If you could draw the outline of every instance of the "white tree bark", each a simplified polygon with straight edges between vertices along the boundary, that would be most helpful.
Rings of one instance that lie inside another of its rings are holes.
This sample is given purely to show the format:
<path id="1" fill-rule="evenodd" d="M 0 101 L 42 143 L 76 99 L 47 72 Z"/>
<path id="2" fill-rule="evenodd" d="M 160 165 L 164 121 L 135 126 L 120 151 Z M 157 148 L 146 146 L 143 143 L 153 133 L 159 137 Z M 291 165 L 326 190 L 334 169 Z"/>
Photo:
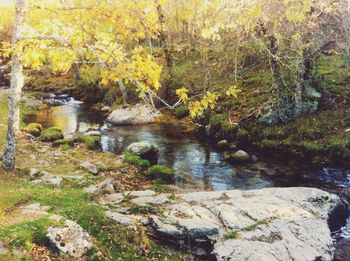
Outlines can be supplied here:
<path id="1" fill-rule="evenodd" d="M 12 54 L 11 67 L 11 92 L 9 104 L 8 125 L 7 137 L 4 150 L 3 161 L 4 168 L 7 170 L 13 170 L 15 165 L 16 151 L 16 133 L 19 128 L 19 123 L 20 117 L 19 112 L 19 108 L 22 88 L 24 83 L 24 79 L 22 62 L 21 57 L 22 49 L 16 47 L 17 41 L 22 38 L 22 33 L 21 29 L 24 22 L 25 10 L 25 0 L 16 0 L 16 13 L 12 38 L 12 44 L 15 48 Z"/>

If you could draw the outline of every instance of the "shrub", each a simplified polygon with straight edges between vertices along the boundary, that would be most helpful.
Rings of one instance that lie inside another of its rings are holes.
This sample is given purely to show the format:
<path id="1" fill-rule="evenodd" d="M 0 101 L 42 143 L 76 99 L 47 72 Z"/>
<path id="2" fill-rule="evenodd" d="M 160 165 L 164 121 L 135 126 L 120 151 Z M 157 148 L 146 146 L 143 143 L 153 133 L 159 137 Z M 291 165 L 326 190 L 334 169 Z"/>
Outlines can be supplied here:
<path id="1" fill-rule="evenodd" d="M 39 138 L 41 141 L 48 142 L 53 142 L 57 140 L 63 139 L 63 135 L 62 131 L 58 128 L 54 127 L 52 127 L 42 131 L 42 132 Z"/>
<path id="2" fill-rule="evenodd" d="M 144 175 L 151 179 L 157 179 L 161 181 L 170 182 L 174 180 L 174 173 L 173 169 L 167 167 L 163 165 L 154 165 L 144 172 Z"/>

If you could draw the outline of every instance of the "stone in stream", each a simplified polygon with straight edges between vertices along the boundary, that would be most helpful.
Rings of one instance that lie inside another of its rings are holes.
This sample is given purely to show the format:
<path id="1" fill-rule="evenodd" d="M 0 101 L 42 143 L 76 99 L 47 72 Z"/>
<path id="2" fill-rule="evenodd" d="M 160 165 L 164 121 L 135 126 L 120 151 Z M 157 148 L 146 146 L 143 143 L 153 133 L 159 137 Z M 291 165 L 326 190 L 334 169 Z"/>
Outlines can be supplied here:
<path id="1" fill-rule="evenodd" d="M 159 155 L 159 148 L 146 142 L 136 142 L 131 144 L 127 147 L 127 151 L 128 150 L 139 156 L 143 159 L 149 160 L 152 163 L 157 163 Z"/>
<path id="2" fill-rule="evenodd" d="M 245 191 L 235 190 L 219 192 L 196 192 L 177 195 L 176 202 L 160 204 L 161 214 L 157 216 L 152 216 L 152 225 L 155 237 L 161 240 L 184 247 L 195 244 L 202 249 L 201 253 L 213 249 L 213 253 L 218 260 L 317 260 L 331 260 L 334 249 L 332 242 L 331 233 L 327 222 L 330 214 L 341 202 L 340 197 L 318 189 L 298 187 L 299 188 L 269 188 L 257 190 Z M 226 239 L 226 235 L 234 234 L 236 238 Z M 145 198 L 140 197 L 133 200 L 146 202 Z M 153 197 L 160 197 L 162 194 Z"/>
<path id="3" fill-rule="evenodd" d="M 90 235 L 86 232 L 75 222 L 70 220 L 66 220 L 62 226 L 56 227 L 52 226 L 48 228 L 46 236 L 52 244 L 55 247 L 61 252 L 69 255 L 75 258 L 80 258 L 87 253 L 88 250 L 92 248 L 93 244 Z"/>
<path id="4" fill-rule="evenodd" d="M 229 144 L 227 140 L 225 138 L 224 140 L 220 140 L 217 144 L 217 147 L 221 149 L 225 149 L 229 148 Z"/>
<path id="5" fill-rule="evenodd" d="M 84 136 L 101 136 L 101 133 L 99 131 L 95 130 L 91 130 L 89 131 L 84 133 Z"/>
<path id="6" fill-rule="evenodd" d="M 108 116 L 107 121 L 109 123 L 116 126 L 121 125 L 142 125 L 156 122 L 157 118 L 161 115 L 160 112 L 152 108 L 151 106 L 143 104 L 137 104 L 137 105 L 127 108 L 116 109 Z"/>
<path id="7" fill-rule="evenodd" d="M 88 162 L 82 162 L 80 165 L 80 167 L 92 174 L 95 175 L 99 174 L 98 173 L 98 169 L 97 166 Z"/>
<path id="8" fill-rule="evenodd" d="M 250 161 L 250 157 L 248 153 L 242 150 L 238 150 L 238 151 L 232 154 L 226 154 L 225 156 L 225 160 L 236 163 L 245 163 Z"/>

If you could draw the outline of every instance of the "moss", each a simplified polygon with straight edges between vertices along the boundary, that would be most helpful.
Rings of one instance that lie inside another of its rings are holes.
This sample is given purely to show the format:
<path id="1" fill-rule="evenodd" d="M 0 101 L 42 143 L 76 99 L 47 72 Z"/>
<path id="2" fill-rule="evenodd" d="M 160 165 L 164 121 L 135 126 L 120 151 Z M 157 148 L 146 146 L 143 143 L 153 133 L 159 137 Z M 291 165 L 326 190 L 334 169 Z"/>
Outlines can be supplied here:
<path id="1" fill-rule="evenodd" d="M 220 128 L 225 121 L 226 120 L 226 116 L 221 114 L 212 114 L 210 117 L 209 123 L 213 128 L 218 129 Z"/>
<path id="2" fill-rule="evenodd" d="M 169 189 L 165 185 L 157 183 L 155 183 L 151 185 L 150 188 L 150 189 L 159 193 L 163 193 L 168 192 Z"/>
<path id="3" fill-rule="evenodd" d="M 67 139 L 62 139 L 54 141 L 52 145 L 54 147 L 60 147 L 62 145 L 67 145 L 71 147 L 71 145 L 72 147 L 74 143 L 73 139 L 69 138 Z"/>
<path id="4" fill-rule="evenodd" d="M 129 151 L 123 153 L 123 158 L 124 162 L 129 163 L 129 164 L 134 165 L 138 167 L 148 167 L 150 166 L 150 162 L 147 160 L 142 159 L 142 158 L 135 154 Z"/>
<path id="5" fill-rule="evenodd" d="M 155 179 L 166 182 L 170 182 L 174 180 L 174 171 L 170 168 L 167 167 L 163 165 L 154 165 L 144 172 L 144 175 L 151 179 Z"/>
<path id="6" fill-rule="evenodd" d="M 237 239 L 238 237 L 238 233 L 233 231 L 229 231 L 231 232 L 227 232 L 224 236 L 224 237 L 226 240 L 233 239 Z"/>
<path id="7" fill-rule="evenodd" d="M 101 142 L 101 137 L 99 136 L 93 136 L 89 135 L 89 136 L 84 135 L 80 135 L 76 137 L 76 139 L 78 142 L 86 144 L 88 149 L 93 150 L 99 150 L 101 147 L 100 140 Z"/>
<path id="8" fill-rule="evenodd" d="M 62 131 L 58 128 L 54 127 L 52 127 L 42 131 L 42 132 L 39 138 L 41 141 L 48 142 L 53 142 L 57 140 L 63 139 L 63 135 Z"/>
<path id="9" fill-rule="evenodd" d="M 37 123 L 31 123 L 27 125 L 23 130 L 28 133 L 36 137 L 40 136 L 42 129 L 43 129 L 41 124 Z"/>
<path id="10" fill-rule="evenodd" d="M 175 113 L 176 117 L 179 119 L 181 119 L 189 115 L 189 109 L 185 106 L 180 107 L 176 108 Z"/>
<path id="11" fill-rule="evenodd" d="M 245 130 L 241 128 L 239 128 L 236 134 L 236 139 L 239 146 L 245 146 L 249 143 L 250 139 L 248 131 Z"/>

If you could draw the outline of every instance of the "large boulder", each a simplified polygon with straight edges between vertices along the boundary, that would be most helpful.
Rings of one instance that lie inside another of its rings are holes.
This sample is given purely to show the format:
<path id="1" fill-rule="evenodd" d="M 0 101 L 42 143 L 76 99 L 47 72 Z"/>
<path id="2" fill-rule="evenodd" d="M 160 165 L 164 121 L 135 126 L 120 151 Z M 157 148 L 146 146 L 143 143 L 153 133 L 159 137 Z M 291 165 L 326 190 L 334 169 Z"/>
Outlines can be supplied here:
<path id="1" fill-rule="evenodd" d="M 158 160 L 159 154 L 159 150 L 157 147 L 146 142 L 137 142 L 130 144 L 127 148 L 127 150 L 137 155 L 143 159 L 149 160 L 152 164 L 156 164 Z"/>
<path id="2" fill-rule="evenodd" d="M 70 220 L 66 220 L 63 225 L 64 226 L 56 227 L 52 226 L 48 228 L 46 236 L 53 245 L 55 247 L 61 252 L 69 255 L 77 259 L 78 259 L 85 255 L 89 249 L 91 249 L 93 245 L 92 240 L 89 234 L 83 230 L 81 226 L 80 226 L 75 222 Z"/>
<path id="3" fill-rule="evenodd" d="M 161 115 L 160 112 L 152 108 L 151 106 L 143 104 L 137 104 L 137 105 L 127 108 L 116 109 L 108 116 L 107 121 L 108 122 L 112 124 L 117 126 L 120 125 L 142 125 L 156 122 L 157 117 Z"/>
<path id="4" fill-rule="evenodd" d="M 334 249 L 330 230 L 328 224 L 328 219 L 331 212 L 342 203 L 339 197 L 319 189 L 298 187 L 299 188 L 269 188 L 257 190 L 245 191 L 235 190 L 219 192 L 196 192 L 177 195 L 176 201 L 165 202 L 160 205 L 161 215 L 151 217 L 155 236 L 159 239 L 181 247 L 196 246 L 195 253 L 213 254 L 219 260 L 241 260 L 245 261 L 258 260 L 331 260 Z M 142 198 L 133 199 L 134 204 L 139 203 Z M 161 195 L 150 197 L 151 198 L 161 197 Z M 145 205 L 149 203 L 143 200 Z M 207 250 L 213 249 L 212 253 Z M 153 205 L 150 200 L 149 204 Z"/>

